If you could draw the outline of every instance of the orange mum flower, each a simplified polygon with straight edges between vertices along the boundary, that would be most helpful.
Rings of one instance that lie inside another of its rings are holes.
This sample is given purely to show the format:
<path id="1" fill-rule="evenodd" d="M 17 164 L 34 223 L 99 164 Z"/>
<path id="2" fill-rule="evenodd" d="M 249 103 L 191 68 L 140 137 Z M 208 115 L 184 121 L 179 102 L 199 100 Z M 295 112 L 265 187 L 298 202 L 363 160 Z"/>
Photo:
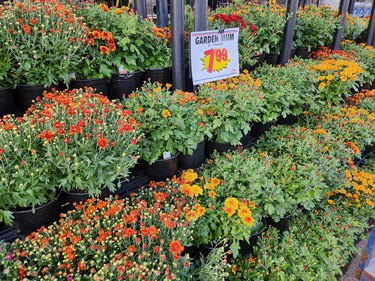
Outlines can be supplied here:
<path id="1" fill-rule="evenodd" d="M 175 255 L 179 255 L 183 252 L 184 248 L 180 243 L 180 241 L 178 240 L 172 240 L 169 245 L 170 251 L 175 257 Z"/>
<path id="2" fill-rule="evenodd" d="M 99 47 L 100 51 L 100 54 L 107 54 L 107 56 L 110 52 L 110 50 L 107 46 L 103 46 L 103 45 Z"/>

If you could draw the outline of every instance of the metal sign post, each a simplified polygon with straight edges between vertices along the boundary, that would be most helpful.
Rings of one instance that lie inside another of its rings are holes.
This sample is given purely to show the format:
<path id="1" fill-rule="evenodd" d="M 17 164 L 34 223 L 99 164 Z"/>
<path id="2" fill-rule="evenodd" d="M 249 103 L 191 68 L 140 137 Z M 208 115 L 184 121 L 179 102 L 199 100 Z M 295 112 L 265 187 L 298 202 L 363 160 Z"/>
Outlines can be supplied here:
<path id="1" fill-rule="evenodd" d="M 183 1 L 179 0 L 171 0 L 171 15 L 172 47 L 172 72 L 173 88 L 185 90 L 185 77 L 184 54 L 184 6 Z"/>
<path id="2" fill-rule="evenodd" d="M 145 0 L 135 0 L 134 6 L 135 4 L 135 9 L 138 13 L 140 17 L 141 18 L 143 19 L 147 17 L 146 2 Z"/>
<path id="3" fill-rule="evenodd" d="M 366 44 L 374 46 L 375 36 L 374 37 L 375 27 L 375 0 L 373 2 L 373 4 L 371 14 L 371 16 L 368 29 L 367 38 Z"/>
<path id="4" fill-rule="evenodd" d="M 286 64 L 290 57 L 290 55 L 292 47 L 294 32 L 296 19 L 297 8 L 298 4 L 298 0 L 288 0 L 287 7 L 287 14 L 290 14 L 291 16 L 286 23 L 284 29 L 284 35 L 282 44 L 281 53 L 279 59 L 279 63 L 283 65 Z"/>
<path id="5" fill-rule="evenodd" d="M 341 24 L 341 28 L 339 28 L 336 32 L 334 36 L 332 48 L 334 50 L 339 50 L 341 45 L 341 43 L 343 36 L 343 32 L 345 25 L 346 19 L 346 15 L 348 10 L 349 0 L 341 0 L 340 2 L 339 13 L 342 17 Z"/>
<path id="6" fill-rule="evenodd" d="M 156 0 L 157 21 L 157 25 L 159 28 L 163 28 L 167 26 L 168 24 L 168 5 L 167 0 Z"/>
<path id="7" fill-rule="evenodd" d="M 208 0 L 195 0 L 194 5 L 194 11 L 195 15 L 194 20 L 194 31 L 203 31 L 207 30 L 208 22 L 207 24 L 208 18 Z"/>
<path id="8" fill-rule="evenodd" d="M 350 0 L 349 3 L 348 12 L 349 14 L 353 14 L 353 12 L 356 0 Z"/>

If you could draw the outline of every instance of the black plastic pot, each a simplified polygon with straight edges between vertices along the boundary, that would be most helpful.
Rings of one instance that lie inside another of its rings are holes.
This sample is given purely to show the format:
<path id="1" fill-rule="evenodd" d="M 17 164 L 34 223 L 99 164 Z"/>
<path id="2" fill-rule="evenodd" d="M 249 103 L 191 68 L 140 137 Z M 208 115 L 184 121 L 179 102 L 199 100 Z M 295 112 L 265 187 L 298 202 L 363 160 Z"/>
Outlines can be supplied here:
<path id="1" fill-rule="evenodd" d="M 308 48 L 309 47 L 298 47 L 295 52 L 295 56 L 297 56 L 303 59 L 307 59 L 309 55 Z"/>
<path id="2" fill-rule="evenodd" d="M 47 90 L 42 84 L 39 84 L 35 85 L 18 85 L 15 90 L 16 104 L 23 110 L 27 110 L 31 105 L 33 100 L 34 100 L 38 97 L 42 97 L 44 91 Z"/>
<path id="3" fill-rule="evenodd" d="M 240 248 L 239 253 L 243 256 L 245 256 L 249 254 L 254 246 L 256 245 L 259 239 L 262 234 L 267 228 L 267 222 L 265 221 L 263 221 L 263 228 L 258 231 L 254 233 L 252 233 L 249 239 L 249 243 L 245 240 L 240 240 L 239 245 L 240 243 Z"/>
<path id="4" fill-rule="evenodd" d="M 297 123 L 298 119 L 298 116 L 292 115 L 291 114 L 284 117 L 280 117 L 277 122 L 278 125 L 292 125 L 296 123 Z"/>
<path id="5" fill-rule="evenodd" d="M 192 92 L 194 91 L 194 87 L 192 77 L 190 77 L 189 68 L 185 68 L 185 90 L 188 92 Z"/>
<path id="6" fill-rule="evenodd" d="M 224 143 L 224 144 L 211 141 L 207 141 L 206 146 L 206 154 L 208 158 L 215 150 L 220 153 L 224 153 L 229 151 L 231 150 L 233 151 L 238 149 L 238 147 L 237 146 L 226 143 Z"/>
<path id="7" fill-rule="evenodd" d="M 111 99 L 117 99 L 121 100 L 140 87 L 140 80 L 141 73 L 129 73 L 131 74 L 120 75 L 112 77 L 109 83 L 108 88 L 108 97 Z"/>
<path id="8" fill-rule="evenodd" d="M 147 165 L 147 164 L 144 160 L 138 159 L 138 161 L 133 168 L 131 168 L 129 172 L 130 172 L 130 177 L 135 177 L 143 175 L 145 175 L 145 168 Z"/>
<path id="9" fill-rule="evenodd" d="M 197 246 L 194 250 L 199 252 L 200 253 L 205 257 L 207 257 L 215 247 L 216 246 L 213 244 L 203 244 L 198 247 Z M 224 252 L 228 252 L 230 248 L 231 242 L 230 243 L 229 241 L 224 244 L 220 245 L 217 245 L 216 247 L 220 247 L 224 246 Z"/>
<path id="10" fill-rule="evenodd" d="M 144 80 L 148 81 L 148 79 L 151 83 L 158 82 L 162 84 L 162 85 L 166 85 L 167 83 L 172 84 L 172 75 L 171 68 L 167 67 L 168 68 L 161 68 L 145 70 L 147 71 L 144 74 Z"/>
<path id="11" fill-rule="evenodd" d="M 251 65 L 245 64 L 243 65 L 241 69 L 241 73 L 244 70 L 252 71 L 254 70 L 262 64 L 265 60 L 266 55 L 265 54 L 261 54 L 256 56 L 256 60 L 257 60 L 255 64 L 250 66 Z"/>
<path id="12" fill-rule="evenodd" d="M 279 56 L 278 54 L 266 54 L 266 55 L 265 59 L 268 64 L 272 65 L 276 65 L 278 64 Z"/>
<path id="13" fill-rule="evenodd" d="M 77 203 L 82 201 L 82 202 L 86 200 L 91 197 L 90 196 L 89 193 L 85 192 L 78 191 L 74 191 L 66 192 L 68 191 L 63 191 L 63 195 L 66 203 L 69 203 L 70 205 L 69 209 L 72 209 L 73 207 L 73 203 Z M 103 188 L 101 189 L 101 193 L 98 197 L 99 199 L 103 199 L 109 196 L 110 194 L 110 192 L 108 188 Z"/>
<path id="14" fill-rule="evenodd" d="M 7 87 L 5 88 L 0 88 L 0 117 L 1 117 L 7 114 L 13 114 L 15 110 L 15 105 L 12 87 Z"/>
<path id="15" fill-rule="evenodd" d="M 81 80 L 72 80 L 69 85 L 70 90 L 71 89 L 75 89 L 87 87 L 90 87 L 94 89 L 96 93 L 100 93 L 103 95 L 107 96 L 108 94 L 108 87 L 106 79 L 101 79 Z"/>
<path id="16" fill-rule="evenodd" d="M 292 47 L 290 55 L 290 59 L 294 58 L 296 51 L 296 50 L 297 49 L 293 48 Z"/>
<path id="17" fill-rule="evenodd" d="M 242 146 L 245 148 L 247 148 L 252 142 L 253 144 L 254 139 L 251 135 L 251 128 L 250 130 L 247 134 L 243 135 L 243 136 L 240 141 Z M 250 128 L 254 125 L 250 124 Z"/>
<path id="18" fill-rule="evenodd" d="M 267 131 L 274 125 L 277 123 L 274 121 L 270 121 L 264 124 L 260 123 L 254 123 L 254 124 L 251 129 L 251 131 L 250 133 L 252 137 L 257 138 L 258 138 Z"/>
<path id="19" fill-rule="evenodd" d="M 146 168 L 146 172 L 148 176 L 149 176 L 151 180 L 159 181 L 163 181 L 176 175 L 178 171 L 178 161 L 179 153 L 177 153 L 177 154 L 167 159 L 161 159 L 156 161 L 152 164 L 147 166 Z"/>
<path id="20" fill-rule="evenodd" d="M 14 222 L 21 234 L 26 235 L 30 234 L 38 229 L 43 226 L 48 226 L 59 219 L 60 209 L 61 204 L 60 200 L 61 196 L 61 191 L 54 200 L 43 205 L 35 208 L 35 213 L 31 209 L 21 208 L 23 209 L 11 210 L 14 217 Z"/>
<path id="21" fill-rule="evenodd" d="M 293 213 L 291 213 L 282 218 L 277 222 L 276 222 L 271 218 L 268 219 L 267 222 L 270 226 L 272 226 L 276 228 L 281 232 L 287 231 L 290 220 L 294 217 Z"/>
<path id="22" fill-rule="evenodd" d="M 205 159 L 205 145 L 206 141 L 204 140 L 198 144 L 196 149 L 193 151 L 192 155 L 188 155 L 180 154 L 179 159 L 179 168 L 184 169 L 194 169 L 199 167 L 204 163 Z"/>

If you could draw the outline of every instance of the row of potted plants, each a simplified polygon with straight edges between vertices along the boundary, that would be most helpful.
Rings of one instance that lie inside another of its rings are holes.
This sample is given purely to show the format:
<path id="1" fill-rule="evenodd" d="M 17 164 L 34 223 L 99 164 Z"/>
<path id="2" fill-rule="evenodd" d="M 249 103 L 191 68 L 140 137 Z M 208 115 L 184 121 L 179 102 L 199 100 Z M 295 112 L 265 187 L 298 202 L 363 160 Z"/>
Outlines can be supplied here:
<path id="1" fill-rule="evenodd" d="M 199 174 L 191 170 L 184 172 L 180 178 L 150 184 L 150 188 L 140 192 L 129 199 L 100 201 L 90 199 L 67 214 L 62 215 L 60 222 L 27 237 L 25 241 L 18 241 L 2 249 L 4 257 L 1 261 L 3 278 L 29 278 L 74 279 L 80 277 L 99 279 L 116 278 L 133 280 L 165 280 L 182 278 L 199 280 L 189 259 L 189 246 L 210 243 L 219 244 L 227 240 L 235 258 L 254 232 L 261 229 L 261 217 L 268 213 L 276 220 L 286 212 L 284 208 L 294 204 L 294 209 L 300 204 L 312 212 L 296 218 L 279 243 L 277 232 L 272 228 L 261 239 L 249 259 L 232 262 L 231 278 L 264 280 L 272 277 L 278 280 L 309 279 L 316 276 L 331 279 L 341 271 L 339 267 L 347 262 L 349 251 L 353 251 L 353 242 L 356 236 L 363 231 L 365 224 L 359 222 L 358 218 L 373 215 L 373 175 L 355 168 L 350 161 L 359 152 L 355 144 L 342 139 L 337 132 L 329 132 L 312 123 L 310 128 L 278 126 L 272 130 L 286 132 L 271 144 L 268 138 L 275 139 L 271 132 L 261 139 L 257 150 L 234 152 L 223 156 L 216 155 Z M 362 102 L 366 105 L 375 102 L 373 91 L 356 98 L 357 106 L 338 107 L 344 109 L 352 109 L 362 112 Z M 206 265 L 206 272 L 215 271 L 218 281 L 227 275 L 218 273 L 218 267 L 225 272 L 227 266 L 222 255 L 218 261 Z M 362 129 L 373 133 L 373 112 L 363 118 Z M 360 146 L 374 135 L 370 134 L 355 142 Z M 358 122 L 347 125 L 349 132 L 355 133 Z M 335 120 L 337 125 L 343 123 L 345 116 L 339 115 Z M 282 194 L 287 195 L 284 200 L 276 201 Z M 38 258 L 42 252 L 48 254 L 43 258 Z M 253 174 L 244 170 L 253 168 Z M 325 204 L 338 206 L 324 208 Z M 325 257 L 333 263 L 324 263 Z M 267 192 L 271 192 L 273 196 L 266 196 Z M 152 263 L 155 258 L 160 263 Z M 334 113 L 337 108 L 330 108 Z"/>
<path id="2" fill-rule="evenodd" d="M 43 90 L 50 87 L 62 87 L 69 84 L 72 89 L 84 86 L 92 86 L 104 94 L 108 93 L 111 98 L 121 98 L 139 86 L 141 81 L 149 79 L 165 83 L 170 82 L 171 49 L 169 43 L 170 33 L 168 28 L 157 28 L 150 19 L 139 21 L 138 15 L 126 8 L 110 8 L 104 4 L 82 3 L 77 7 L 69 2 L 51 1 L 25 1 L 21 3 L 7 3 L 0 6 L 1 34 L 1 55 L 0 84 L 3 102 L 9 106 L 3 108 L 3 113 L 10 112 L 13 102 L 10 86 L 16 87 L 16 101 L 25 110 L 34 98 L 41 95 Z M 248 69 L 265 58 L 263 54 L 276 55 L 276 62 L 270 55 L 268 61 L 277 63 L 277 56 L 280 52 L 283 30 L 287 18 L 285 9 L 273 4 L 268 7 L 237 1 L 230 5 L 211 11 L 209 18 L 209 28 L 240 27 L 240 42 L 239 46 L 240 60 L 243 67 Z M 302 9 L 298 13 L 294 44 L 302 50 L 299 55 L 306 58 L 307 51 L 323 45 L 329 45 L 340 21 L 337 12 L 326 7 L 316 7 L 312 5 Z M 186 7 L 186 32 L 193 31 L 193 11 L 191 7 Z M 349 20 L 350 25 L 355 20 Z M 106 79 L 110 82 L 108 87 Z"/>
<path id="3" fill-rule="evenodd" d="M 249 133 L 257 137 L 259 132 L 250 131 L 251 123 L 262 121 L 259 124 L 292 114 L 296 115 L 302 112 L 307 103 L 312 113 L 316 112 L 325 101 L 338 103 L 343 93 L 348 94 L 350 90 L 361 77 L 362 68 L 354 61 L 335 59 L 331 56 L 350 56 L 344 52 L 320 52 L 317 60 L 291 62 L 287 67 L 278 67 L 262 66 L 253 78 L 246 72 L 233 79 L 203 85 L 197 94 L 176 91 L 172 94 L 168 89 L 156 84 L 146 84 L 143 88 L 132 94 L 120 104 L 113 103 L 103 96 L 93 94 L 90 89 L 65 92 L 47 93 L 41 102 L 35 104 L 23 118 L 6 117 L 3 121 L 2 131 L 4 135 L 1 146 L 7 154 L 3 155 L 4 163 L 2 171 L 4 176 L 10 173 L 16 177 L 15 181 L 5 182 L 4 193 L 12 186 L 11 192 L 6 196 L 2 207 L 9 223 L 10 210 L 18 207 L 35 206 L 47 202 L 46 195 L 53 196 L 49 190 L 55 190 L 58 185 L 68 192 L 73 189 L 93 195 L 99 193 L 104 186 L 114 191 L 113 181 L 128 177 L 129 168 L 135 165 L 138 150 L 142 159 L 149 163 L 148 174 L 156 180 L 163 180 L 176 174 L 178 167 L 178 153 L 181 153 L 180 162 L 184 168 L 200 167 L 205 158 L 204 139 L 209 138 L 207 149 L 208 156 L 214 150 L 223 151 L 234 148 L 238 145 L 247 146 L 246 140 Z M 42 167 L 34 164 L 35 173 L 49 175 L 36 180 L 30 177 L 30 184 L 37 187 L 35 192 L 26 189 L 19 175 L 30 170 L 25 164 L 33 163 L 34 159 L 45 159 L 39 163 Z M 15 135 L 20 135 L 26 142 L 12 142 Z M 301 78 L 301 72 L 310 78 L 310 83 Z M 371 74 L 371 64 L 362 66 Z M 114 135 L 107 136 L 107 129 L 113 131 Z M 18 151 L 19 155 L 11 155 L 13 149 Z M 360 48 L 371 54 L 372 49 Z M 87 154 L 93 155 L 94 162 Z M 275 84 L 275 78 L 281 82 Z M 367 79 L 373 78 L 369 74 Z"/>
<path id="4" fill-rule="evenodd" d="M 240 62 L 243 67 L 250 68 L 265 59 L 270 63 L 277 64 L 283 38 L 284 28 L 288 16 L 285 9 L 274 3 L 269 3 L 268 6 L 256 4 L 239 0 L 225 6 L 210 11 L 209 16 L 209 29 L 218 29 L 234 27 L 240 27 L 239 40 L 239 50 Z M 293 41 L 293 50 L 291 56 L 297 55 L 303 58 L 307 58 L 309 52 L 321 46 L 329 46 L 333 41 L 333 35 L 341 26 L 341 18 L 338 11 L 332 9 L 328 6 L 323 6 L 310 5 L 298 9 L 295 29 Z M 344 36 L 345 39 L 356 40 L 363 35 L 368 26 L 368 18 L 364 19 L 360 19 L 349 16 L 348 22 L 345 27 Z M 194 17 L 192 8 L 188 5 L 185 9 L 185 30 L 189 32 L 193 31 L 193 23 Z"/>
<path id="5" fill-rule="evenodd" d="M 109 8 L 104 4 L 99 5 L 87 2 L 76 6 L 69 2 L 53 1 L 24 1 L 19 3 L 7 2 L 0 6 L 0 39 L 1 64 L 0 73 L 0 85 L 4 98 L 8 99 L 10 104 L 12 100 L 10 86 L 14 87 L 18 103 L 25 109 L 29 107 L 32 100 L 41 95 L 44 89 L 52 87 L 62 87 L 69 84 L 72 89 L 91 85 L 104 94 L 108 94 L 107 82 L 112 76 L 111 91 L 113 98 L 121 97 L 124 91 L 130 92 L 143 79 L 152 78 L 153 73 L 146 73 L 146 77 L 140 77 L 139 72 L 152 69 L 170 66 L 170 57 L 169 34 L 168 30 L 159 30 L 150 19 L 139 21 L 138 15 L 126 8 Z M 116 90 L 119 84 L 123 83 L 121 91 Z M 129 78 L 126 73 L 133 73 Z"/>
<path id="6" fill-rule="evenodd" d="M 130 168 L 136 163 L 138 156 L 139 125 L 132 117 L 132 112 L 124 109 L 121 104 L 116 104 L 99 94 L 94 94 L 92 89 L 80 89 L 67 92 L 46 93 L 41 101 L 33 105 L 23 117 L 6 117 L 1 120 L 0 158 L 1 162 L 1 199 L 2 221 L 9 223 L 13 212 L 23 233 L 29 233 L 32 226 L 24 225 L 17 216 L 24 214 L 26 208 L 36 208 L 52 200 L 54 202 L 60 198 L 60 191 L 78 193 L 86 192 L 89 196 L 99 195 L 104 187 L 113 192 L 118 186 L 120 179 L 128 177 Z M 59 212 L 55 213 L 56 205 L 50 204 L 44 214 L 36 225 L 43 225 L 55 219 Z M 49 211 L 53 217 L 47 216 Z M 25 224 L 29 223 L 26 217 Z"/>

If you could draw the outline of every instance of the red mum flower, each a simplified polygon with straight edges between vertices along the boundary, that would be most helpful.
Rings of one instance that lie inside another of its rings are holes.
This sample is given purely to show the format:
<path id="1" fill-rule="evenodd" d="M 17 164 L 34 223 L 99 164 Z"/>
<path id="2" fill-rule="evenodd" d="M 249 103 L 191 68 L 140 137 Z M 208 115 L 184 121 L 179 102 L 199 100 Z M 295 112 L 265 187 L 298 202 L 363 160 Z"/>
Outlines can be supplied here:
<path id="1" fill-rule="evenodd" d="M 72 125 L 70 128 L 69 134 L 82 134 L 82 127 L 78 126 Z"/>
<path id="2" fill-rule="evenodd" d="M 44 139 L 48 141 L 50 141 L 54 138 L 55 134 L 55 132 L 48 131 L 45 131 L 41 132 L 38 136 L 38 138 L 40 138 Z"/>
<path id="3" fill-rule="evenodd" d="M 23 31 L 27 34 L 30 34 L 31 33 L 31 29 L 30 26 L 26 25 L 23 25 L 22 27 Z"/>
<path id="4" fill-rule="evenodd" d="M 97 145 L 102 149 L 104 150 L 106 147 L 107 145 L 107 141 L 108 142 L 106 138 L 100 137 L 98 137 L 97 141 Z"/>

